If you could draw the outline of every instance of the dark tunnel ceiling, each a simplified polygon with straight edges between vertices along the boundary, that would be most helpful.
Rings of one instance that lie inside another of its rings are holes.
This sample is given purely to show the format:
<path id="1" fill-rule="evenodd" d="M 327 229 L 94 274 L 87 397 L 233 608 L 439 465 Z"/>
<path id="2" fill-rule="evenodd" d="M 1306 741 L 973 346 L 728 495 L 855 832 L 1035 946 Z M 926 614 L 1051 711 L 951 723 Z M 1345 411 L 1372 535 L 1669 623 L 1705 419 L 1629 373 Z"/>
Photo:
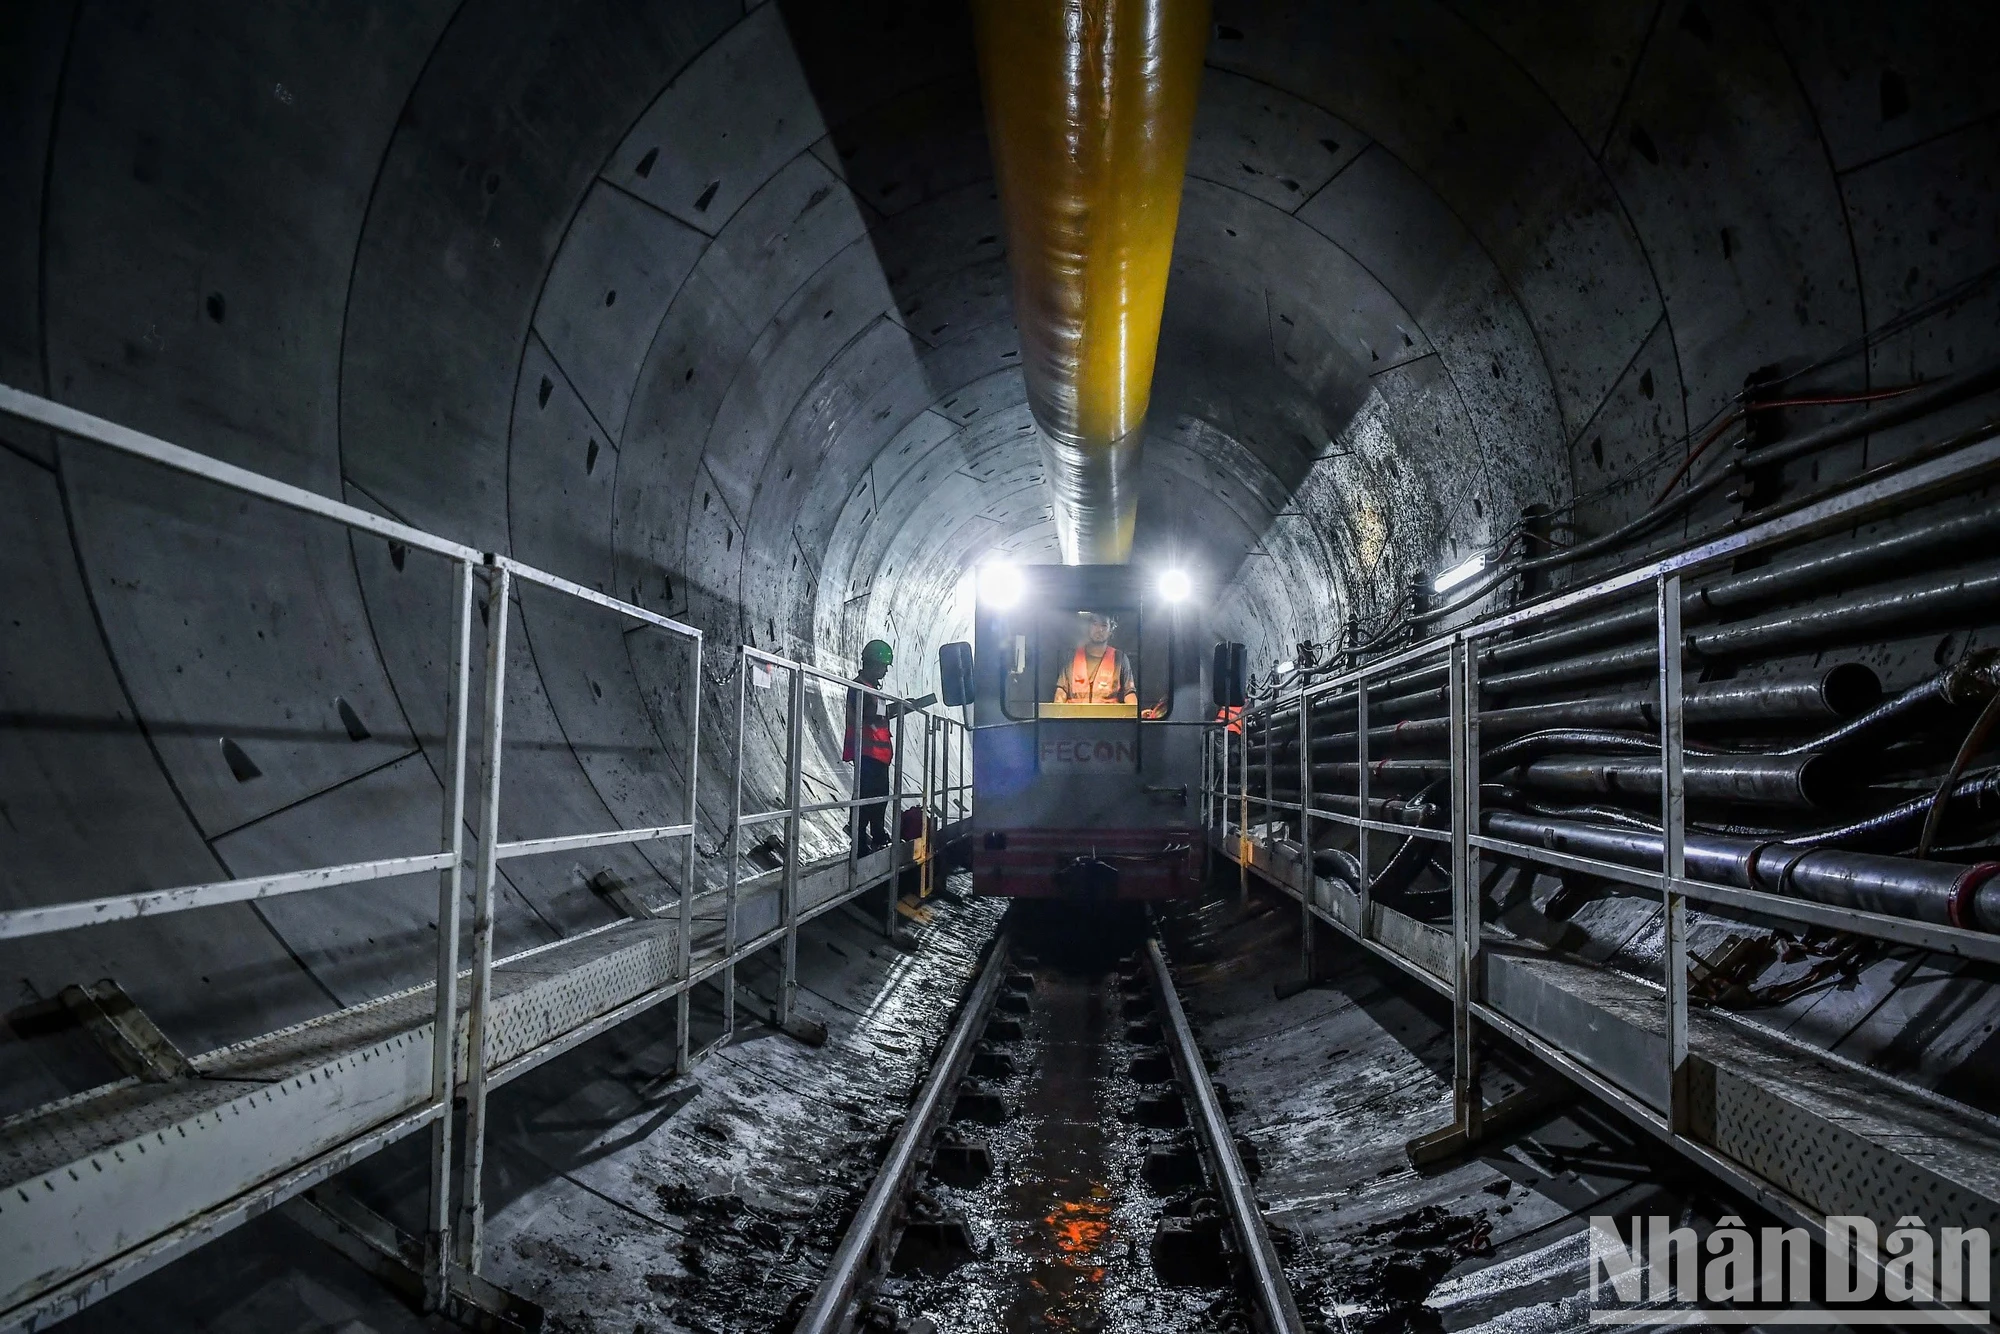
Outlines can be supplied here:
<path id="1" fill-rule="evenodd" d="M 721 659 L 744 639 L 840 666 L 873 634 L 898 641 L 898 684 L 919 685 L 937 644 L 967 624 L 965 571 L 990 553 L 1052 559 L 1053 535 L 1024 399 L 966 19 L 953 5 L 457 1 L 329 8 L 31 6 L 5 56 L 4 262 L 0 378 L 700 623 Z M 1991 265 L 1996 203 L 1990 40 L 1912 8 L 1790 0 L 1768 4 L 1262 4 L 1221 2 L 1203 89 L 1146 445 L 1138 559 L 1189 565 L 1263 663 L 1384 610 L 1410 581 L 1506 530 L 1524 503 L 1592 496 L 1582 516 L 1599 524 L 1646 502 L 1654 478 L 1600 495 L 1603 484 L 1697 428 L 1761 365 L 1799 363 L 1851 343 Z M 9 807 L 31 831 L 0 879 L 12 904 L 407 850 L 434 831 L 443 583 L 379 548 L 12 429 L 0 532 L 13 623 L 5 707 L 18 716 L 111 721 L 85 737 L 33 727 L 1 736 Z M 663 821 L 681 781 L 682 680 L 655 652 L 530 596 L 516 645 L 509 817 L 527 833 Z M 210 1012 L 151 959 L 167 954 L 262 1011 L 206 1023 L 193 1046 L 388 987 L 424 934 L 387 889 L 331 924 L 302 901 L 55 943 L 19 972 L 57 987 L 124 955 L 129 986 L 169 1018 Z M 1991 354 L 1996 306 L 1986 294 L 1829 372 L 1844 386 L 1936 375 Z M 607 918 L 567 866 L 518 872 L 505 922 L 520 943 Z M 226 723 L 261 771 L 238 782 L 215 745 Z M 726 773 L 721 725 L 707 731 L 706 773 Z M 338 699 L 367 723 L 360 742 L 333 712 Z M 634 877 L 666 873 L 621 852 Z"/>

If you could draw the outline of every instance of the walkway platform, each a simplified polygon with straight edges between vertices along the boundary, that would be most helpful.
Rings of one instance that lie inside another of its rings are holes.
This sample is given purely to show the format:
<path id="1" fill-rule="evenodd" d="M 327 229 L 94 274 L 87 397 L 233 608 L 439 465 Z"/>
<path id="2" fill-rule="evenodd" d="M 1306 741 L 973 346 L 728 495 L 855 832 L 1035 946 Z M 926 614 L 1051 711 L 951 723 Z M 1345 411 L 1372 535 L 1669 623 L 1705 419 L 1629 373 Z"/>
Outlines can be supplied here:
<path id="1" fill-rule="evenodd" d="M 0 1331 L 40 1330 L 431 1122 L 434 985 L 428 983 L 193 1058 L 194 1076 L 153 1083 L 127 1078 L 0 1122 Z M 782 940 L 779 869 L 740 882 L 737 893 L 738 948 L 732 958 L 724 949 L 726 891 L 717 888 L 696 896 L 689 978 L 678 977 L 678 921 L 634 918 L 494 962 L 490 1006 L 488 1088 L 506 1082 Z M 845 855 L 806 865 L 799 872 L 798 920 L 801 924 L 889 881 L 891 851 L 886 849 L 859 859 L 852 873 Z M 969 820 L 940 831 L 940 844 L 965 835 Z"/>
<path id="2" fill-rule="evenodd" d="M 1488 932 L 1483 938 L 1473 1017 L 1621 1109 L 1633 1120 L 1784 1219 L 1820 1230 L 1827 1216 L 1869 1216 L 1884 1233 L 1910 1214 L 1929 1227 L 1981 1228 L 2000 1236 L 2000 1123 L 1917 1088 L 1724 1011 L 1696 1008 L 1689 1013 L 1691 1124 L 1679 1135 L 1666 1124 L 1666 993 L 1651 982 Z M 1308 876 L 1296 845 L 1239 837 L 1233 827 L 1212 839 L 1215 850 L 1307 907 L 1313 917 L 1445 997 L 1451 997 L 1452 933 L 1373 903 L 1364 933 L 1360 899 L 1344 883 Z"/>

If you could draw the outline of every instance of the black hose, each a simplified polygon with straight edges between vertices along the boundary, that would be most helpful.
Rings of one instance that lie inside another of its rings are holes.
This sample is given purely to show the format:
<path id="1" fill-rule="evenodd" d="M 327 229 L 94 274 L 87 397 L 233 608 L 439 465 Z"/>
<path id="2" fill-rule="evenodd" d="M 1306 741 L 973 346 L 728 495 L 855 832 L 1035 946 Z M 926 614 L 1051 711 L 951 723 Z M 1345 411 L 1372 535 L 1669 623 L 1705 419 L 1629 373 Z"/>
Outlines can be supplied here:
<path id="1" fill-rule="evenodd" d="M 1954 793 L 1957 782 L 1971 758 L 1982 749 L 1996 722 L 2000 722 L 2000 693 L 1988 701 L 1957 751 L 1954 759 L 1932 797 L 1916 850 L 1917 857 L 1927 856 L 1935 840 L 1948 797 Z"/>
<path id="2" fill-rule="evenodd" d="M 1834 827 L 1784 836 L 1782 841 L 1790 845 L 1906 854 L 1919 844 L 1922 830 L 1936 802 L 1936 793 L 1927 792 L 1867 818 Z M 1942 818 L 1961 830 L 1980 830 L 2000 824 L 2000 769 L 1957 782 L 1943 804 Z"/>
<path id="3" fill-rule="evenodd" d="M 1963 707 L 1993 696 L 2000 687 L 2000 652 L 1989 650 L 1967 655 L 1963 660 L 1828 732 L 1773 753 L 1787 755 L 1816 751 L 1825 752 L 1846 751 L 1906 739 L 1925 714 Z"/>
<path id="4" fill-rule="evenodd" d="M 1421 871 L 1429 850 L 1428 841 L 1412 833 L 1405 837 L 1397 851 L 1369 883 L 1368 893 L 1371 898 L 1396 898 L 1406 891 Z M 1315 853 L 1313 870 L 1315 875 L 1324 874 L 1342 880 L 1358 894 L 1361 881 L 1359 859 L 1341 850 L 1327 849 Z M 1425 788 L 1410 805 L 1420 810 L 1417 827 L 1426 827 L 1436 808 L 1430 802 L 1438 787 L 1434 784 Z"/>
<path id="5" fill-rule="evenodd" d="M 1684 843 L 1689 878 L 1782 894 L 1818 902 L 1899 917 L 1990 932 L 2000 931 L 2000 861 L 1967 866 L 1827 848 L 1800 848 L 1788 844 L 1689 831 Z M 1661 865 L 1663 839 L 1658 832 L 1620 829 L 1503 811 L 1485 812 L 1481 826 L 1490 836 L 1655 871 Z"/>
<path id="6" fill-rule="evenodd" d="M 1559 728 L 1534 732 L 1481 750 L 1481 773 L 1496 773 L 1546 756 L 1578 754 L 1624 755 L 1657 754 L 1662 746 L 1658 734 L 1604 729 L 1576 728 Z M 1697 757 L 1714 757 L 1722 752 L 1683 743 L 1683 755 Z"/>

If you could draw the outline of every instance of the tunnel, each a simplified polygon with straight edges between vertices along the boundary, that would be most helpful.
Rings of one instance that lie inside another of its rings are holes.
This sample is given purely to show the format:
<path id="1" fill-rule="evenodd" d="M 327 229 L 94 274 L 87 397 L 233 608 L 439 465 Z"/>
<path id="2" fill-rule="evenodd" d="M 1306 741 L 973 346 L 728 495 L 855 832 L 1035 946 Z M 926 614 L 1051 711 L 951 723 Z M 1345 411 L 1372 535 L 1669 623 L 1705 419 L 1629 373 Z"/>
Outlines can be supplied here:
<path id="1" fill-rule="evenodd" d="M 1032 1328 L 1268 1328 L 1245 1290 L 1266 1218 L 1305 1329 L 1572 1328 L 1625 1290 L 1599 1253 L 1661 1217 L 1707 1262 L 1714 1238 L 1803 1226 L 1813 1262 L 1918 1220 L 1934 1280 L 2000 1223 L 1999 885 L 1992 440 L 2000 401 L 2000 97 L 1987 73 L 2000 19 L 1982 4 L 1185 0 L 583 0 L 241 5 L 25 0 L 0 19 L 0 982 L 0 1330 L 805 1330 L 808 1302 L 997 941 L 1012 939 L 1027 1034 L 1010 1121 L 1079 1093 L 1063 1022 L 1117 1041 L 1145 972 L 1144 931 L 1096 900 L 1150 856 L 1091 841 L 1034 905 L 996 897 L 982 876 L 1034 846 L 977 789 L 1005 758 L 952 693 L 940 651 L 1007 652 L 984 620 L 983 575 L 1180 581 L 1172 720 L 1200 760 L 1151 785 L 1199 893 L 1152 906 L 1160 949 L 1223 1091 L 1220 1139 L 1144 1126 L 1145 1085 L 1107 1082 L 1104 1182 L 1155 1170 L 1117 1134 L 1194 1135 L 1213 1186 L 1247 1142 L 1265 1202 L 1208 1287 L 1118 1287 L 1159 1236 L 1196 1237 L 1222 1190 L 1085 1224 L 1037 1202 L 1020 1226 L 1088 1240 L 1047 1273 L 1111 1275 Z M 1136 318 L 1139 401 L 1115 465 L 1129 543 L 1077 547 L 1114 506 L 1054 439 L 1015 166 L 1050 155 L 997 107 L 1049 94 L 990 28 L 1038 12 L 1080 52 L 1125 19 L 1183 23 L 1191 121 L 1165 134 L 1158 326 Z M 897 800 L 941 810 L 869 853 L 854 828 L 856 679 L 899 700 Z M 842 1315 L 848 1329 L 1027 1329 L 1027 1307 L 956 1305 L 952 1281 L 891 1277 Z M 461 967 L 496 1071 L 439 1073 L 428 989 Z M 1005 1286 L 1012 1225 L 974 1219 L 971 1266 Z M 945 1235 L 935 1183 L 895 1214 L 902 1237 Z M 1117 948 L 1088 997 L 1065 964 L 1083 935 Z M 738 947 L 697 979 L 700 922 Z M 285 879 L 305 867 L 364 865 L 329 889 Z M 1717 893 L 1661 891 L 1663 857 Z M 1957 1295 L 1984 1307 L 1984 1250 Z M 1666 709 L 1652 673 L 1678 645 Z"/>

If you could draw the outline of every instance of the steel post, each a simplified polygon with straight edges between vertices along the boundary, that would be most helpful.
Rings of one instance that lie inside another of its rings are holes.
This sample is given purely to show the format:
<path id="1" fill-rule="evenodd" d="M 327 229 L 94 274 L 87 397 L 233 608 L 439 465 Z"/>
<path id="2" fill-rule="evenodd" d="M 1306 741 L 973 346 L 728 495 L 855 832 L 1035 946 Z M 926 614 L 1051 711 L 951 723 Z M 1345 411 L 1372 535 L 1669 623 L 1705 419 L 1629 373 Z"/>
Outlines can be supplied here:
<path id="1" fill-rule="evenodd" d="M 944 817 L 942 809 L 934 810 L 934 803 L 940 802 L 937 787 L 938 773 L 943 761 L 944 738 L 937 720 L 925 713 L 925 745 L 921 805 L 925 843 L 921 879 L 921 894 L 927 898 L 934 890 L 934 869 L 936 848 L 932 846 L 931 832 L 934 820 L 940 828 Z"/>
<path id="2" fill-rule="evenodd" d="M 1313 795 L 1310 770 L 1311 740 L 1311 707 L 1301 686 L 1298 714 L 1298 796 L 1300 808 L 1300 832 L 1303 885 L 1301 927 L 1301 963 L 1303 980 L 1311 983 L 1317 976 L 1316 926 L 1313 909 L 1317 894 L 1318 879 L 1314 867 L 1314 840 L 1312 822 Z"/>
<path id="3" fill-rule="evenodd" d="M 1482 1107 L 1471 1010 L 1474 1002 L 1479 928 L 1478 857 L 1469 840 L 1475 830 L 1478 777 L 1476 702 L 1472 697 L 1473 666 L 1467 644 L 1462 640 L 1451 643 L 1449 665 L 1451 842 L 1450 847 L 1452 906 L 1453 1103 L 1455 1124 L 1470 1141 L 1478 1137 Z"/>
<path id="4" fill-rule="evenodd" d="M 722 976 L 725 1037 L 733 1036 L 735 1027 L 736 957 L 738 938 L 738 900 L 741 862 L 743 761 L 750 673 L 759 667 L 746 653 L 739 653 L 737 703 L 729 830 L 725 841 L 728 852 L 725 909 L 725 956 L 727 960 Z"/>
<path id="5" fill-rule="evenodd" d="M 865 695 L 860 690 L 848 687 L 848 735 L 853 738 L 853 754 L 850 778 L 848 815 L 849 837 L 847 891 L 851 893 L 858 883 L 859 846 L 861 835 L 861 815 L 859 786 L 864 746 L 861 723 L 865 716 Z"/>
<path id="6" fill-rule="evenodd" d="M 1685 896 L 1674 889 L 1674 883 L 1685 877 L 1686 799 L 1683 748 L 1682 579 L 1678 573 L 1660 576 L 1657 587 L 1657 623 L 1662 761 L 1662 883 L 1665 946 L 1663 968 L 1667 1010 L 1668 1129 L 1678 1136 L 1688 1132 L 1687 914 Z"/>
<path id="7" fill-rule="evenodd" d="M 688 828 L 684 850 L 677 920 L 677 978 L 681 987 L 676 999 L 677 1037 L 676 1070 L 685 1075 L 691 1068 L 689 980 L 692 962 L 692 908 L 697 889 L 698 770 L 699 766 L 703 641 L 696 637 L 692 647 L 692 697 L 690 703 L 690 745 L 687 778 L 685 822 Z"/>
<path id="8" fill-rule="evenodd" d="M 1250 709 L 1246 706 L 1238 709 L 1236 722 L 1237 782 L 1237 799 L 1238 816 L 1235 855 L 1239 869 L 1239 902 L 1247 903 L 1248 896 L 1249 796 L 1249 754 L 1248 745 L 1252 722 Z"/>
<path id="9" fill-rule="evenodd" d="M 897 935 L 897 915 L 904 844 L 901 833 L 901 809 L 903 796 L 905 741 L 907 714 L 899 710 L 893 721 L 895 744 L 891 769 L 891 790 L 885 813 L 890 845 L 890 860 L 886 888 L 883 930 L 886 936 L 893 941 Z M 889 706 L 885 700 L 882 705 L 886 711 Z"/>
<path id="10" fill-rule="evenodd" d="M 441 849 L 451 860 L 438 876 L 437 949 L 432 1060 L 432 1100 L 438 1111 L 430 1135 L 431 1173 L 425 1233 L 423 1293 L 426 1309 L 437 1310 L 447 1301 L 451 1260 L 452 1206 L 453 1103 L 459 1057 L 457 1014 L 457 988 L 464 848 L 473 586 L 473 570 L 469 561 L 454 560 L 452 639 L 448 688 L 445 790 L 441 816 Z"/>
<path id="11" fill-rule="evenodd" d="M 488 618 L 485 715 L 483 719 L 477 860 L 474 891 L 473 953 L 468 1010 L 466 1107 L 459 1230 L 456 1238 L 460 1267 L 475 1274 L 480 1271 L 483 1247 L 483 1171 L 488 1059 L 487 1022 L 492 971 L 494 886 L 497 874 L 504 723 L 507 630 L 510 610 L 511 573 L 503 567 L 488 572 Z"/>
<path id="12" fill-rule="evenodd" d="M 1370 817 L 1369 696 L 1369 682 L 1364 678 L 1356 682 L 1358 719 L 1357 752 L 1358 815 L 1364 819 Z M 1373 930 L 1370 886 L 1373 875 L 1370 852 L 1370 831 L 1359 827 L 1356 831 L 1356 857 L 1358 869 L 1359 933 L 1364 941 L 1373 937 Z"/>
<path id="13" fill-rule="evenodd" d="M 794 666 L 790 672 L 786 759 L 787 810 L 784 861 L 781 883 L 780 911 L 784 930 L 777 1021 L 781 1027 L 792 1020 L 797 988 L 797 959 L 799 852 L 803 823 L 802 759 L 805 710 L 805 674 Z"/>

